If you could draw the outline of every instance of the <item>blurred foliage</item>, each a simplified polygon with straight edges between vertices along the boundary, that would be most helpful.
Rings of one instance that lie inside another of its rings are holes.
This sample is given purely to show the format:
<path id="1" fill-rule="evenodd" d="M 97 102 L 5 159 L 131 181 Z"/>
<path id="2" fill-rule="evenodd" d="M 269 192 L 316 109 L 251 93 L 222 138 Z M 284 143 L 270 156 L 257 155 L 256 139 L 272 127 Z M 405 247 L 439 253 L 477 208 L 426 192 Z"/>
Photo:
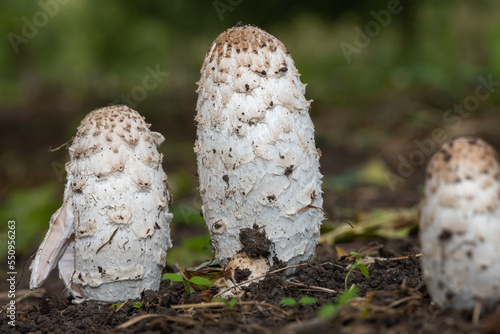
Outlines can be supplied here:
<path id="1" fill-rule="evenodd" d="M 200 209 L 201 205 L 199 206 L 192 206 L 183 202 L 180 202 L 173 206 L 172 211 L 174 215 L 174 224 L 191 225 L 196 225 L 200 226 L 205 224 L 204 220 L 200 213 Z"/>
<path id="2" fill-rule="evenodd" d="M 58 202 L 56 198 L 57 189 L 59 185 L 54 183 L 46 183 L 46 184 L 28 189 L 20 189 L 11 194 L 6 202 L 0 206 L 0 221 L 5 222 L 0 225 L 0 245 L 7 245 L 7 221 L 12 220 L 16 221 L 16 232 L 15 237 L 16 255 L 20 255 L 28 251 L 36 251 L 37 246 L 32 244 L 33 240 L 37 240 L 41 241 L 43 237 L 48 229 L 51 215 L 55 212 L 60 204 L 55 204 Z M 7 247 L 0 247 L 0 259 L 6 259 Z"/>
<path id="3" fill-rule="evenodd" d="M 333 244 L 339 242 L 345 242 L 359 236 L 378 237 L 386 239 L 401 239 L 407 236 L 418 227 L 419 209 L 417 206 L 412 208 L 376 209 L 366 212 L 359 212 L 352 223 L 352 226 L 343 222 L 324 222 L 323 227 L 324 233 L 321 234 L 320 243 Z"/>
<path id="4" fill-rule="evenodd" d="M 256 24 L 282 40 L 292 55 L 307 87 L 307 97 L 314 100 L 310 115 L 322 121 L 316 123 L 318 143 L 321 148 L 345 146 L 356 152 L 362 151 L 368 156 L 333 175 L 325 175 L 325 191 L 342 193 L 361 184 L 384 186 L 382 176 L 388 165 L 365 150 L 394 148 L 388 154 L 395 157 L 400 151 L 399 141 L 383 141 L 390 136 L 399 136 L 408 141 L 408 128 L 421 137 L 443 124 L 443 111 L 474 92 L 480 75 L 500 78 L 500 3 L 493 0 L 465 1 L 401 1 L 402 11 L 391 16 L 389 23 L 348 61 L 340 48 L 341 43 L 355 45 L 356 29 L 364 31 L 370 22 L 376 22 L 374 14 L 387 9 L 388 0 L 336 1 L 252 1 L 238 0 L 150 1 L 44 0 L 27 2 L 3 0 L 0 5 L 0 75 L 0 159 L 4 162 L 0 168 L 0 219 L 18 221 L 18 252 L 33 248 L 31 243 L 41 238 L 61 200 L 63 183 L 55 184 L 54 164 L 63 165 L 68 155 L 63 151 L 47 154 L 49 146 L 57 146 L 70 139 L 83 116 L 92 109 L 117 101 L 140 86 L 151 69 L 167 73 L 134 108 L 145 115 L 153 130 L 164 134 L 166 141 L 159 149 L 165 156 L 164 164 L 174 195 L 174 224 L 203 226 L 203 219 L 199 213 L 195 159 L 193 151 L 196 84 L 205 53 L 218 34 L 239 21 Z M 170 264 L 177 262 L 184 267 L 204 256 L 205 251 L 186 242 L 186 260 L 178 260 L 175 249 L 169 251 Z M 497 114 L 496 106 L 500 101 L 500 94 L 492 94 L 470 118 Z M 209 240 L 204 236 L 200 244 L 206 246 Z M 4 233 L 4 224 L 0 224 L 0 232 Z"/>
<path id="5" fill-rule="evenodd" d="M 373 158 L 361 165 L 352 167 L 342 172 L 332 175 L 325 176 L 323 180 L 323 189 L 330 189 L 338 193 L 345 192 L 355 187 L 363 184 L 374 185 L 384 187 L 388 187 L 387 178 L 386 180 L 387 167 L 383 160 L 379 158 Z"/>
<path id="6" fill-rule="evenodd" d="M 469 2 L 454 0 L 446 2 L 423 1 L 415 2 L 401 1 L 401 12 L 390 17 L 388 27 L 383 27 L 358 54 L 352 54 L 352 63 L 347 63 L 339 45 L 343 42 L 354 45 L 356 26 L 365 32 L 367 23 L 375 21 L 374 14 L 387 9 L 387 1 L 332 2 L 312 1 L 217 1 L 162 2 L 158 1 L 106 2 L 76 0 L 60 3 L 56 0 L 46 0 L 21 3 L 15 0 L 4 0 L 0 5 L 0 33 L 5 36 L 13 33 L 23 37 L 23 27 L 32 25 L 33 34 L 14 48 L 6 37 L 0 47 L 1 105 L 21 104 L 52 91 L 66 100 L 81 99 L 90 96 L 111 102 L 141 82 L 147 66 L 158 66 L 170 74 L 160 88 L 147 93 L 158 97 L 170 91 L 194 91 L 204 53 L 217 34 L 240 21 L 259 25 L 280 38 L 292 53 L 304 78 L 314 89 L 309 93 L 311 97 L 336 104 L 364 102 L 366 98 L 374 98 L 386 92 L 402 90 L 421 85 L 432 86 L 453 95 L 462 94 L 467 85 L 474 83 L 478 74 L 491 73 L 495 76 L 500 75 L 500 65 L 496 56 L 500 53 L 499 24 L 496 18 L 500 4 L 492 0 Z"/>
<path id="7" fill-rule="evenodd" d="M 184 240 L 181 246 L 170 249 L 167 253 L 166 264 L 172 268 L 176 265 L 180 268 L 186 268 L 203 262 L 210 258 L 213 258 L 212 248 L 210 244 L 210 237 L 208 232 L 204 235 L 198 235 L 190 237 Z"/>

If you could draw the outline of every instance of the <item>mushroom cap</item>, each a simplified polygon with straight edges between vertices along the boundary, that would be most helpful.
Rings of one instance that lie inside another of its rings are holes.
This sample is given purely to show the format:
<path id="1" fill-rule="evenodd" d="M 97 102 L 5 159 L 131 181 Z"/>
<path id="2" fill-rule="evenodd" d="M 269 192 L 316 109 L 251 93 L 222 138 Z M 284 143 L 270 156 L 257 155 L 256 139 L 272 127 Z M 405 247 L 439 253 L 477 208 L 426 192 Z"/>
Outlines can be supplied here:
<path id="1" fill-rule="evenodd" d="M 458 137 L 444 144 L 441 149 L 434 154 L 428 165 L 425 187 L 425 196 L 422 205 L 420 224 L 420 239 L 422 250 L 423 275 L 429 291 L 435 302 L 442 307 L 451 307 L 457 309 L 472 309 L 477 300 L 490 305 L 500 299 L 500 167 L 497 154 L 493 148 L 481 139 L 469 137 Z"/>
<path id="2" fill-rule="evenodd" d="M 305 99 L 305 85 L 300 82 L 299 73 L 292 58 L 281 41 L 263 30 L 250 25 L 232 27 L 220 34 L 211 45 L 205 57 L 201 72 L 201 77 L 197 91 L 202 98 L 208 102 L 215 102 L 216 106 L 230 104 L 236 98 L 240 108 L 235 109 L 233 123 L 254 121 L 258 121 L 264 117 L 264 110 L 270 106 L 281 105 L 290 110 L 301 110 L 309 108 L 310 102 Z M 250 104 L 258 103 L 258 108 L 242 108 L 240 104 Z M 211 122 L 218 123 L 224 119 L 217 119 L 218 113 L 213 113 Z M 204 123 L 203 115 L 198 114 L 196 121 Z M 260 99 L 251 101 L 250 95 L 259 95 Z M 244 93 L 238 96 L 233 93 Z M 212 94 L 220 90 L 218 94 Z M 199 102 L 197 109 L 201 107 Z"/>
<path id="3" fill-rule="evenodd" d="M 433 156 L 426 169 L 428 181 L 434 178 L 439 182 L 444 182 L 448 184 L 460 182 L 464 179 L 473 180 L 484 174 L 487 175 L 498 170 L 498 156 L 495 150 L 487 143 L 480 138 L 468 137 L 458 137 L 445 143 Z"/>
<path id="4" fill-rule="evenodd" d="M 108 150 L 117 155 L 121 145 L 126 144 L 125 147 L 133 147 L 140 155 L 136 157 L 148 164 L 157 164 L 159 156 L 157 150 L 152 148 L 159 145 L 164 141 L 164 137 L 160 133 L 149 131 L 150 124 L 145 122 L 143 117 L 136 111 L 124 105 L 116 105 L 97 109 L 91 112 L 82 120 L 77 132 L 69 149 L 70 153 L 72 159 L 91 158 L 98 152 L 104 152 Z"/>
<path id="5" fill-rule="evenodd" d="M 279 74 L 281 68 L 280 64 L 285 66 L 285 59 L 289 53 L 283 43 L 272 35 L 261 29 L 255 26 L 249 25 L 237 25 L 221 33 L 211 45 L 208 51 L 201 71 L 202 73 L 208 70 L 207 66 L 210 64 L 219 64 L 218 70 L 225 70 L 229 71 L 233 68 L 237 67 L 244 66 L 252 71 L 257 72 L 264 76 L 268 74 L 273 74 L 270 70 L 272 65 L 276 65 L 274 74 Z"/>

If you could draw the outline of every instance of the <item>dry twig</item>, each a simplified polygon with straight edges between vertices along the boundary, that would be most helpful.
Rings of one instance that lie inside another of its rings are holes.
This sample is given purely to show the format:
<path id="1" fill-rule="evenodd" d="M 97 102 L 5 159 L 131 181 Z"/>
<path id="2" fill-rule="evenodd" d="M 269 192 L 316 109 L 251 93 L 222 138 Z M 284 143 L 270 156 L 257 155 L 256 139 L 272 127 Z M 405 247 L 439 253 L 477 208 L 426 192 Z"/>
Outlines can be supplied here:
<path id="1" fill-rule="evenodd" d="M 23 295 L 15 299 L 15 303 L 17 303 L 28 297 L 33 296 L 40 297 L 40 293 L 41 295 L 45 294 L 46 290 L 44 289 L 38 289 L 34 290 L 30 290 Z M 10 301 L 5 305 L 4 305 L 0 311 L 0 313 L 4 311 L 9 307 L 10 303 Z M 23 291 L 27 291 L 25 290 L 20 290 Z"/>
<path id="2" fill-rule="evenodd" d="M 187 304 L 181 305 L 172 305 L 171 308 L 174 309 L 178 309 L 201 308 L 225 307 L 227 305 L 223 302 L 212 302 L 208 303 Z M 236 303 L 235 305 L 251 305 L 264 306 L 272 308 L 287 316 L 291 316 L 291 314 L 280 308 L 274 305 L 265 302 L 253 301 L 241 301 Z"/>
<path id="3" fill-rule="evenodd" d="M 189 326 L 194 326 L 199 325 L 202 323 L 197 321 L 177 316 L 173 316 L 162 314 L 145 314 L 140 316 L 139 316 L 132 319 L 118 326 L 117 325 L 117 329 L 123 329 L 131 326 L 145 319 L 152 318 L 162 318 L 168 321 L 170 321 Z"/>

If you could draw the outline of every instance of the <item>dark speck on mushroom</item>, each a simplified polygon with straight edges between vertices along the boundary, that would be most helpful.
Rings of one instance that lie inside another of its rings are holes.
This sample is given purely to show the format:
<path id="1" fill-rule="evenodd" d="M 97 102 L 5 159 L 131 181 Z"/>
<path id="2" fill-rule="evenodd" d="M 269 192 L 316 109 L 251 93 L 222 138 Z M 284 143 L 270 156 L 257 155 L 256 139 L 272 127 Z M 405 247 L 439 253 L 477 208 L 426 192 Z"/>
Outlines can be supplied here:
<path id="1" fill-rule="evenodd" d="M 450 153 L 449 152 L 445 150 L 441 150 L 442 155 L 443 153 L 443 158 L 445 162 L 448 162 L 451 158 L 452 157 Z"/>
<path id="2" fill-rule="evenodd" d="M 449 300 L 453 299 L 454 298 L 454 294 L 450 291 L 449 291 L 445 294 L 445 298 Z"/>
<path id="3" fill-rule="evenodd" d="M 450 239 L 453 235 L 452 232 L 446 229 L 444 229 L 439 236 L 439 240 L 441 241 L 445 241 Z"/>

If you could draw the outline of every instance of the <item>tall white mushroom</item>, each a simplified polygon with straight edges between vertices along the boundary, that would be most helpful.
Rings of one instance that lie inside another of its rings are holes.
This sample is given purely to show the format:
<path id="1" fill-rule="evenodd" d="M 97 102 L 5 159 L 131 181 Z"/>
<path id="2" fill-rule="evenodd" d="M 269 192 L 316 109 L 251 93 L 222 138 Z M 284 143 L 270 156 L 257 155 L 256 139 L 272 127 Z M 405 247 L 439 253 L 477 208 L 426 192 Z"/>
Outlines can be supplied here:
<path id="1" fill-rule="evenodd" d="M 289 265 L 310 260 L 319 241 L 320 227 L 323 218 L 322 207 L 321 175 L 319 169 L 319 153 L 315 146 L 314 127 L 309 114 L 310 101 L 305 100 L 305 85 L 301 83 L 298 72 L 291 57 L 283 44 L 272 35 L 254 26 L 240 24 L 220 34 L 210 47 L 204 60 L 198 89 L 197 116 L 197 139 L 194 150 L 197 154 L 197 159 L 204 218 L 209 229 L 216 258 L 225 264 L 239 252 L 256 259 L 265 259 L 270 266 L 277 260 Z M 270 242 L 257 245 L 259 234 Z M 263 261 L 257 261 L 260 269 Z M 238 262 L 243 261 L 239 255 Z"/>
<path id="2" fill-rule="evenodd" d="M 106 107 L 92 111 L 83 119 L 69 149 L 71 159 L 66 165 L 67 176 L 62 207 L 52 216 L 48 233 L 42 243 L 31 266 L 32 271 L 30 288 L 34 289 L 42 285 L 57 263 L 60 275 L 76 302 L 87 300 L 109 302 L 138 298 L 144 289 L 158 290 L 167 249 L 171 247 L 169 224 L 173 216 L 168 211 L 171 196 L 167 183 L 167 177 L 162 168 L 162 154 L 158 153 L 157 146 L 165 140 L 162 135 L 152 131 L 138 112 L 122 105 Z"/>
<path id="3" fill-rule="evenodd" d="M 435 153 L 428 165 L 424 199 L 420 221 L 420 238 L 422 253 L 423 276 L 432 298 L 439 306 L 457 309 L 472 309 L 478 301 L 488 305 L 500 300 L 500 168 L 497 154 L 494 149 L 482 140 L 469 137 L 460 137 L 445 143 L 439 151 Z"/>

